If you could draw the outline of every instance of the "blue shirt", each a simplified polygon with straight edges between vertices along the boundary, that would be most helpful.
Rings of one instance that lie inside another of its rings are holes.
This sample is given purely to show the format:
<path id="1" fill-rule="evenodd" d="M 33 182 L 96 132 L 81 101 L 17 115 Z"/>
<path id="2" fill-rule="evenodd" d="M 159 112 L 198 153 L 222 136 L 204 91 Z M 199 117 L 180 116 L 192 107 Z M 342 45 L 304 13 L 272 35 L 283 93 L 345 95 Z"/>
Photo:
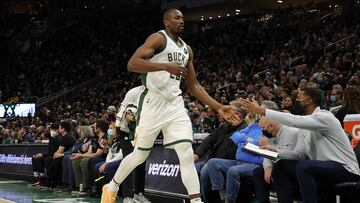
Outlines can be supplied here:
<path id="1" fill-rule="evenodd" d="M 237 132 L 233 133 L 231 137 L 230 137 L 234 143 L 238 146 L 236 154 L 236 160 L 257 164 L 261 165 L 263 161 L 263 157 L 254 154 L 243 150 L 243 146 L 250 140 L 249 142 L 258 146 L 259 144 L 259 139 L 262 135 L 262 128 L 256 123 L 253 124 Z"/>

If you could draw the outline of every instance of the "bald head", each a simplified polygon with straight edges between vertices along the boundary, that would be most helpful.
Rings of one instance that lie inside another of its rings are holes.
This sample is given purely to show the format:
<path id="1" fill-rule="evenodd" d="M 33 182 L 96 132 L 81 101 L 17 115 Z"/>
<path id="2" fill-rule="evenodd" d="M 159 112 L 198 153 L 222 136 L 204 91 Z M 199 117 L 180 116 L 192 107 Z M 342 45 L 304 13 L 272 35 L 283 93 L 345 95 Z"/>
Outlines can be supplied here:
<path id="1" fill-rule="evenodd" d="M 163 21 L 168 20 L 174 12 L 181 12 L 177 9 L 173 8 L 166 10 L 163 15 Z"/>

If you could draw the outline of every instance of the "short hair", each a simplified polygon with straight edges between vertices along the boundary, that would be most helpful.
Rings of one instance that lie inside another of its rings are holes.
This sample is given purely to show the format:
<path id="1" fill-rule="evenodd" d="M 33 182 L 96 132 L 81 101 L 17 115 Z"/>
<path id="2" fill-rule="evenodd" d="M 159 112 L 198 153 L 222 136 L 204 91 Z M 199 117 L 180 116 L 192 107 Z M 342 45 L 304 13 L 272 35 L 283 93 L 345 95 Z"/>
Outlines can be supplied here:
<path id="1" fill-rule="evenodd" d="M 230 105 L 235 107 L 237 111 L 241 113 L 243 119 L 247 116 L 247 112 L 242 108 L 240 103 L 236 101 L 232 101 L 231 100 Z"/>
<path id="2" fill-rule="evenodd" d="M 269 100 L 265 100 L 261 102 L 261 105 L 264 105 L 266 109 L 274 110 L 275 111 L 279 111 L 279 107 L 278 106 L 275 102 Z"/>
<path id="3" fill-rule="evenodd" d="M 169 18 L 170 14 L 174 12 L 175 11 L 180 11 L 178 9 L 174 8 L 169 8 L 171 9 L 167 9 L 163 14 L 163 20 L 165 20 Z"/>
<path id="4" fill-rule="evenodd" d="M 317 88 L 306 88 L 302 91 L 304 91 L 304 94 L 310 97 L 314 103 L 315 104 L 318 106 L 321 106 L 322 102 L 323 104 L 324 98 L 324 92 L 321 90 Z"/>
<path id="5" fill-rule="evenodd" d="M 59 126 L 62 128 L 64 128 L 66 132 L 70 132 L 71 130 L 71 123 L 68 121 L 61 121 Z"/>
<path id="6" fill-rule="evenodd" d="M 52 129 L 56 129 L 56 131 L 59 127 L 59 123 L 57 122 L 53 123 L 52 123 L 50 127 Z"/>
<path id="7" fill-rule="evenodd" d="M 99 128 L 100 128 L 100 130 L 106 133 L 109 127 L 109 123 L 105 120 L 103 119 L 99 119 L 97 120 L 96 121 L 96 127 Z"/>
<path id="8" fill-rule="evenodd" d="M 332 86 L 332 89 L 335 90 L 343 90 L 342 86 L 340 84 L 336 84 Z"/>

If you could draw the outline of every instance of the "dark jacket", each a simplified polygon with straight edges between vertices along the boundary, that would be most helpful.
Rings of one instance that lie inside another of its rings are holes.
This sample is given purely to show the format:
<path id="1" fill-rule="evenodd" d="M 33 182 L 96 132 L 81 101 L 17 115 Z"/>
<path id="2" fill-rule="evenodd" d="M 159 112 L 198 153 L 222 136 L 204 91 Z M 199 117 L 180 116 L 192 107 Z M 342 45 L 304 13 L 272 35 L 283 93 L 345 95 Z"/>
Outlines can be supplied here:
<path id="1" fill-rule="evenodd" d="M 205 139 L 203 141 L 197 148 L 194 153 L 200 157 L 207 156 L 206 161 L 212 158 L 233 159 L 235 159 L 235 155 L 236 153 L 237 147 L 230 138 L 233 133 L 247 127 L 247 125 L 245 121 L 244 121 L 237 126 L 233 126 L 230 124 L 223 124 L 221 125 L 212 133 Z"/>
<path id="2" fill-rule="evenodd" d="M 48 152 L 43 156 L 51 156 L 51 158 L 58 149 L 60 144 L 60 135 L 58 135 L 54 138 L 50 136 L 49 141 L 48 148 Z"/>

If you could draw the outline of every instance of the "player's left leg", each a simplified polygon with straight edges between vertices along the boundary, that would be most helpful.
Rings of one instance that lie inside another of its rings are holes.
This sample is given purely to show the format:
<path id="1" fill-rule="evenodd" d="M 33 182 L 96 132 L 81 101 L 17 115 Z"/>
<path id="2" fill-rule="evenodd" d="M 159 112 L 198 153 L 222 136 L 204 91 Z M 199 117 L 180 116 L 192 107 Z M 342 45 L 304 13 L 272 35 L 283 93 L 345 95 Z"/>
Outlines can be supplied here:
<path id="1" fill-rule="evenodd" d="M 186 113 L 182 105 L 182 108 L 179 108 L 177 112 L 172 113 L 168 124 L 164 126 L 162 130 L 164 135 L 164 146 L 175 150 L 179 158 L 180 168 L 182 181 L 187 191 L 192 202 L 201 202 L 200 193 L 200 185 L 194 162 L 194 154 L 192 146 L 193 138 L 192 126 L 190 119 Z"/>

